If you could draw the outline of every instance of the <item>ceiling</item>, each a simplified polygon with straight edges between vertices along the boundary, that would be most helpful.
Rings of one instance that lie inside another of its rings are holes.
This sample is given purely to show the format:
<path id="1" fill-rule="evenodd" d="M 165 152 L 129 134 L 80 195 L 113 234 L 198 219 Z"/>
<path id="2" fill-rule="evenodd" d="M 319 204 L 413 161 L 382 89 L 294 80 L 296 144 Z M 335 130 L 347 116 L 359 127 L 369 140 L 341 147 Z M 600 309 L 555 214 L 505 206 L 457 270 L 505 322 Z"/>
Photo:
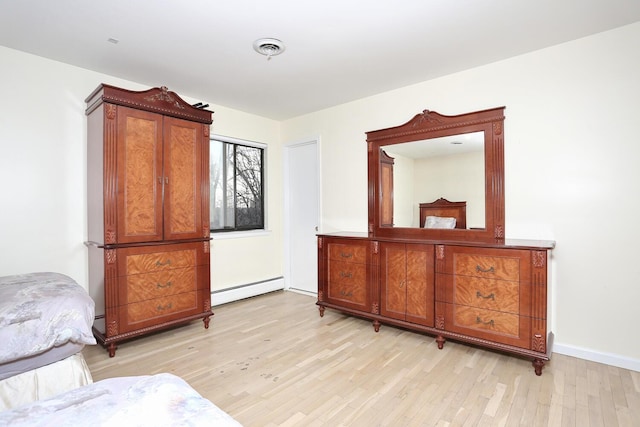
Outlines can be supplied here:
<path id="1" fill-rule="evenodd" d="M 640 21 L 640 1 L 634 0 L 345 0 L 121 0 L 99 1 L 75 0 L 0 0 L 0 45 L 146 85 L 165 86 L 181 95 L 278 120 L 283 120 L 336 105 L 489 63 Z M 266 37 L 281 39 L 286 46 L 285 52 L 268 60 L 253 50 L 253 41 Z"/>

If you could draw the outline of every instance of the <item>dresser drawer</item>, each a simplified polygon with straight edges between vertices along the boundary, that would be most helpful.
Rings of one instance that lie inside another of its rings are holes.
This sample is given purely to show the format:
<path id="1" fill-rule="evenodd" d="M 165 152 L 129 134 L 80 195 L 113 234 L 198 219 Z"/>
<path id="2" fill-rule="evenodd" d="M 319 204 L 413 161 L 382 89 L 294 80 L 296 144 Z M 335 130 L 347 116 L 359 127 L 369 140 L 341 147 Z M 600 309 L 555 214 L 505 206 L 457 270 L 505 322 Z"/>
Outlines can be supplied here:
<path id="1" fill-rule="evenodd" d="M 530 338 L 531 334 L 531 318 L 526 316 L 519 316 L 515 314 L 461 305 L 451 304 L 445 304 L 445 326 L 446 330 L 474 337 L 504 344 L 517 346 L 523 348 L 530 348 L 531 344 Z"/>
<path id="2" fill-rule="evenodd" d="M 196 248 L 179 250 L 167 250 L 163 251 L 156 248 L 156 251 L 150 253 L 126 254 L 126 266 L 124 271 L 126 275 L 130 275 L 160 271 L 165 271 L 178 268 L 192 267 L 196 265 L 197 253 Z"/>
<path id="3" fill-rule="evenodd" d="M 458 253 L 454 253 L 454 265 L 453 274 L 494 279 L 516 281 L 520 281 L 520 257 L 516 256 L 502 256 L 475 254 Z"/>
<path id="4" fill-rule="evenodd" d="M 458 275 L 454 277 L 453 296 L 453 304 L 462 305 L 510 313 L 520 315 L 520 284 L 517 282 Z"/>
<path id="5" fill-rule="evenodd" d="M 367 258 L 368 246 L 353 244 L 337 243 L 329 242 L 328 247 L 329 259 L 339 261 L 364 264 L 367 263 Z"/>
<path id="6" fill-rule="evenodd" d="M 198 297 L 197 292 L 188 292 L 170 296 L 153 299 L 130 304 L 126 308 L 128 319 L 127 324 L 131 326 L 141 322 L 152 320 L 157 321 L 163 321 L 162 317 L 168 320 L 177 314 L 181 317 L 192 312 L 196 313 L 203 308 L 198 307 Z"/>
<path id="7" fill-rule="evenodd" d="M 356 264 L 342 261 L 330 260 L 328 267 L 329 282 L 334 283 L 343 283 L 353 285 L 363 286 L 366 282 L 366 264 Z"/>
<path id="8" fill-rule="evenodd" d="M 328 298 L 335 301 L 345 302 L 361 306 L 365 306 L 366 302 L 366 287 L 364 284 L 344 283 L 340 283 L 330 282 L 328 286 L 328 291 L 329 293 Z"/>
<path id="9" fill-rule="evenodd" d="M 193 266 L 166 271 L 132 275 L 122 278 L 126 295 L 126 303 L 133 303 L 181 293 L 191 292 L 197 290 L 196 267 Z"/>

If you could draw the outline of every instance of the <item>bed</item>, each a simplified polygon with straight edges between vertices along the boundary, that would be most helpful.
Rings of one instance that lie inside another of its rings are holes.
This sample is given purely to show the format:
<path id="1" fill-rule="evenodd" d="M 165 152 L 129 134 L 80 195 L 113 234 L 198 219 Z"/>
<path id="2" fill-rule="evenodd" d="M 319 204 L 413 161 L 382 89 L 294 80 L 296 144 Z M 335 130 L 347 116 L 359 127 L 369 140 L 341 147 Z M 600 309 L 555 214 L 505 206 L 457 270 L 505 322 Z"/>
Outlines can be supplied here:
<path id="1" fill-rule="evenodd" d="M 0 425 L 23 426 L 125 426 L 175 426 L 182 425 L 199 426 L 242 427 L 231 416 L 200 395 L 183 380 L 172 374 L 165 373 L 149 376 L 123 377 L 106 379 L 62 394 L 49 399 L 33 403 L 0 413 Z"/>
<path id="2" fill-rule="evenodd" d="M 440 198 L 433 202 L 419 204 L 420 218 L 420 226 L 426 228 L 449 228 L 466 229 L 466 201 L 454 202 L 449 201 L 443 198 Z"/>
<path id="3" fill-rule="evenodd" d="M 96 343 L 91 330 L 94 318 L 95 306 L 87 291 L 67 275 L 50 272 L 41 272 L 0 277 L 0 353 L 0 411 L 57 394 L 92 383 L 92 377 L 81 352 L 85 345 Z"/>

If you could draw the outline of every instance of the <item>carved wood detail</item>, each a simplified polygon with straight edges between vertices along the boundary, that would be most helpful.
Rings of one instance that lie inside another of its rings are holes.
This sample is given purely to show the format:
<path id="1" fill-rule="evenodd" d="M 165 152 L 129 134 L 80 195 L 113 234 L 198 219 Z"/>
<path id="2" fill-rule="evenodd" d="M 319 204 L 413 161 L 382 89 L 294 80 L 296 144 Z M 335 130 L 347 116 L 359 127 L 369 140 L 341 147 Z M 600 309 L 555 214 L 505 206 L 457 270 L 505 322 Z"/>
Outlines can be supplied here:
<path id="1" fill-rule="evenodd" d="M 532 251 L 532 258 L 533 266 L 537 268 L 544 268 L 546 263 L 546 252 L 542 251 Z"/>
<path id="2" fill-rule="evenodd" d="M 109 264 L 115 264 L 117 260 L 116 250 L 114 249 L 106 249 L 105 252 L 105 257 L 108 265 Z"/>
<path id="3" fill-rule="evenodd" d="M 444 316 L 436 316 L 435 321 L 435 327 L 438 329 L 445 329 L 445 320 Z"/>
<path id="4" fill-rule="evenodd" d="M 379 303 L 375 302 L 372 305 L 371 313 L 376 314 L 376 315 L 380 313 Z"/>
<path id="5" fill-rule="evenodd" d="M 117 108 L 115 105 L 111 104 L 106 104 L 105 109 L 106 118 L 109 120 L 111 120 L 115 119 L 116 115 Z"/>
<path id="6" fill-rule="evenodd" d="M 108 322 L 107 327 L 107 336 L 113 336 L 118 335 L 118 323 L 115 319 Z"/>
<path id="7" fill-rule="evenodd" d="M 540 351 L 538 352 L 545 353 L 546 351 L 546 341 L 542 335 L 540 334 L 534 334 L 532 340 L 532 344 L 531 349 L 535 351 Z"/>
<path id="8" fill-rule="evenodd" d="M 171 103 L 173 107 L 181 109 L 186 108 L 178 102 L 169 92 L 167 87 L 163 86 L 160 89 L 161 91 L 152 95 L 147 96 L 143 99 L 152 103 L 157 102 L 164 102 Z"/>

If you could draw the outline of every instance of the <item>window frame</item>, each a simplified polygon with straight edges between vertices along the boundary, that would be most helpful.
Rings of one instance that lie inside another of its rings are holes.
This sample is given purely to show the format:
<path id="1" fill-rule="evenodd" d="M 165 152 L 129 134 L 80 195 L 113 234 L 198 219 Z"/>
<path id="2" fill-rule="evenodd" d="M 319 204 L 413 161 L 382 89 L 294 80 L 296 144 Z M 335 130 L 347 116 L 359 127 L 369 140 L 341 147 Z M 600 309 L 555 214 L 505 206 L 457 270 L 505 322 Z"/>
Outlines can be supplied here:
<path id="1" fill-rule="evenodd" d="M 211 224 L 214 211 L 210 212 L 209 225 L 210 233 L 218 236 L 225 235 L 231 236 L 240 234 L 244 235 L 260 233 L 267 231 L 268 218 L 267 213 L 268 200 L 267 199 L 267 168 L 268 148 L 267 144 L 255 141 L 246 140 L 222 135 L 212 134 L 208 140 L 214 141 L 248 147 L 256 148 L 262 150 L 262 165 L 261 169 L 262 174 L 261 178 L 262 182 L 262 204 L 263 222 L 262 227 L 250 228 L 235 228 L 212 229 Z M 213 203 L 212 186 L 211 185 L 209 190 L 210 202 L 210 208 Z M 210 150 L 209 160 L 211 169 L 212 166 L 211 152 Z"/>

